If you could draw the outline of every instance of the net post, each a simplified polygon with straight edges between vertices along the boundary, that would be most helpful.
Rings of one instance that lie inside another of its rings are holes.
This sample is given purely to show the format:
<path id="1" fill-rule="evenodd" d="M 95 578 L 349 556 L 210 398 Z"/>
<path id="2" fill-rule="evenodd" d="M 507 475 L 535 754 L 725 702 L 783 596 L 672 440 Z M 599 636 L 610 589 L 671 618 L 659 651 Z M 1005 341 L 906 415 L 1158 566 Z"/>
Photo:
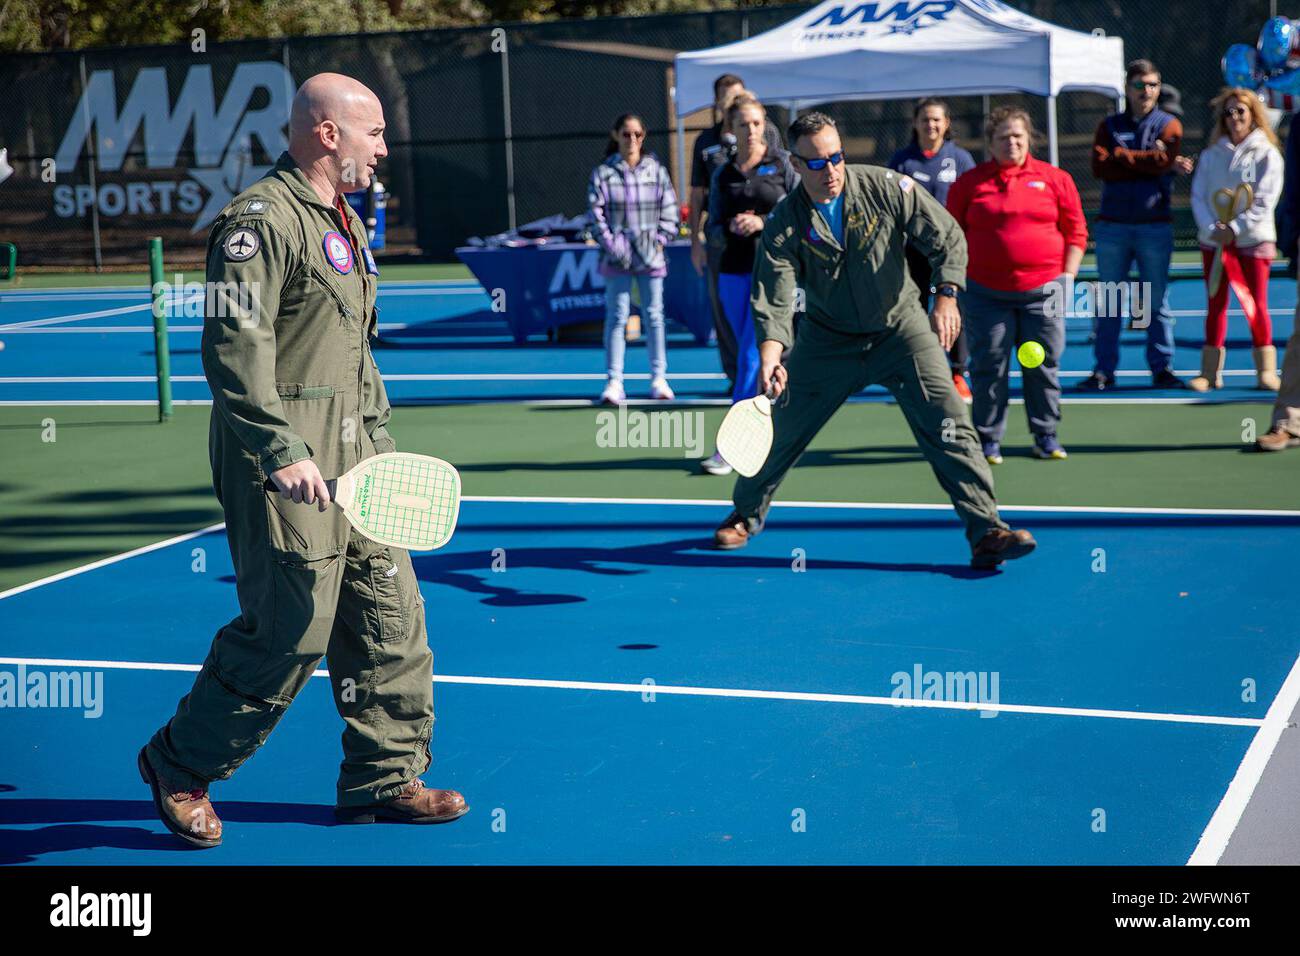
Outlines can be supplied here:
<path id="1" fill-rule="evenodd" d="M 18 250 L 17 245 L 11 242 L 0 243 L 0 248 L 4 248 L 3 259 L 5 260 L 6 266 L 4 273 L 0 276 L 0 280 L 13 280 L 16 275 L 17 260 Z"/>
<path id="2" fill-rule="evenodd" d="M 154 332 L 159 422 L 166 422 L 172 418 L 172 407 L 169 354 L 163 264 L 162 241 L 159 236 L 149 240 L 150 288 Z"/>

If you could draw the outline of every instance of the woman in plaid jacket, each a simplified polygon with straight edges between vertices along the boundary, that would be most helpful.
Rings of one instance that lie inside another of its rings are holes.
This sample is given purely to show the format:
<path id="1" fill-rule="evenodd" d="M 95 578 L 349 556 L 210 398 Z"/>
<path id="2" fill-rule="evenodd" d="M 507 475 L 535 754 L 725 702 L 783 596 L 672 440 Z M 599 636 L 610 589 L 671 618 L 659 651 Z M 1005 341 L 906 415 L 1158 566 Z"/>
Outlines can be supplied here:
<path id="1" fill-rule="evenodd" d="M 630 310 L 631 288 L 634 280 L 639 286 L 642 315 L 646 329 L 651 373 L 650 394 L 653 399 L 670 400 L 675 397 L 666 379 L 667 370 L 663 302 L 663 289 L 667 268 L 664 245 L 677 236 L 679 221 L 678 203 L 668 171 L 653 154 L 644 153 L 645 124 L 636 114 L 623 114 L 614 125 L 604 161 L 592 172 L 588 194 L 594 234 L 602 250 L 600 272 L 606 277 L 606 314 L 604 330 L 608 380 L 600 399 L 608 405 L 624 402 L 623 374 L 626 325 Z"/>

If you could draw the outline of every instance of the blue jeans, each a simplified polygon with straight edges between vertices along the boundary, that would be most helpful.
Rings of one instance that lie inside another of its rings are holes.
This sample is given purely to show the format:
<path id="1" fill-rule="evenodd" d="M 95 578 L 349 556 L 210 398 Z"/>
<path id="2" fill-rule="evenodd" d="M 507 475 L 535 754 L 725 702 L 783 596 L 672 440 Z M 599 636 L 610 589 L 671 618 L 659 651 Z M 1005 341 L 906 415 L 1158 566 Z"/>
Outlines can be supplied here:
<path id="1" fill-rule="evenodd" d="M 607 360 L 607 378 L 619 381 L 623 380 L 626 326 L 631 306 L 631 289 L 634 278 L 639 287 L 642 319 L 648 348 L 651 380 L 666 376 L 666 348 L 663 301 L 664 278 L 641 274 L 631 275 L 614 275 L 606 277 L 606 314 L 604 328 L 604 342 Z"/>
<path id="2" fill-rule="evenodd" d="M 759 356 L 750 304 L 751 274 L 719 273 L 718 278 L 718 292 L 724 314 L 732 330 L 736 345 L 737 369 L 731 402 L 735 403 L 755 396 L 758 390 Z"/>
<path id="3" fill-rule="evenodd" d="M 1173 248 L 1172 224 L 1167 223 L 1128 224 L 1100 221 L 1094 227 L 1097 267 L 1102 283 L 1127 283 L 1131 266 L 1136 262 L 1139 279 L 1148 294 L 1141 297 L 1148 314 L 1138 319 L 1147 322 L 1146 361 L 1153 374 L 1169 369 L 1174 351 L 1173 318 L 1167 303 L 1167 284 Z M 1094 351 L 1096 371 L 1113 376 L 1119 363 L 1119 342 L 1124 316 L 1109 313 L 1105 306 L 1111 296 L 1097 295 L 1098 310 Z"/>

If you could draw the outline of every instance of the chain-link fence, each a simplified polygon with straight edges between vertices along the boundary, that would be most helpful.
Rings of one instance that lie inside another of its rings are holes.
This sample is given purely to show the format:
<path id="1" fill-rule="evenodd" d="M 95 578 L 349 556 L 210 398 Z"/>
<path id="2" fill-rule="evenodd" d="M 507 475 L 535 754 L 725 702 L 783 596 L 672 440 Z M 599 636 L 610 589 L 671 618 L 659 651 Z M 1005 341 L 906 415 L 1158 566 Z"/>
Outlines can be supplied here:
<path id="1" fill-rule="evenodd" d="M 171 262 L 201 260 L 207 225 L 229 197 L 256 179 L 284 148 L 288 101 L 299 82 L 324 69 L 354 75 L 376 90 L 386 110 L 390 154 L 379 170 L 388 193 L 387 252 L 446 260 L 468 236 L 493 234 L 551 213 L 580 213 L 590 170 L 600 160 L 613 117 L 628 110 L 642 114 L 649 130 L 648 148 L 670 161 L 681 184 L 671 98 L 673 54 L 743 39 L 785 23 L 810 4 L 747 10 L 509 25 L 499 27 L 222 43 L 196 53 L 187 45 L 6 56 L 0 63 L 0 83 L 9 94 L 0 104 L 0 146 L 7 147 L 15 173 L 0 186 L 0 241 L 17 241 L 28 266 L 139 265 L 148 235 L 163 235 Z M 1175 5 L 1159 0 L 1012 0 L 1013 6 L 1062 26 L 1124 37 L 1126 58 L 1151 57 L 1183 95 L 1189 151 L 1200 150 L 1211 127 L 1205 104 L 1221 85 L 1218 62 L 1228 42 L 1251 42 L 1270 11 L 1270 0 L 1184 0 Z M 883 163 L 909 136 L 911 103 L 883 101 L 823 105 L 842 122 L 851 160 Z M 1099 190 L 1087 167 L 1093 129 L 1114 104 L 1095 94 L 1066 93 L 1058 106 L 1061 164 L 1075 176 L 1087 208 L 1096 208 Z M 981 158 L 982 97 L 951 99 L 958 140 Z M 996 97 L 996 102 L 1018 99 L 1044 125 L 1045 101 L 1031 97 Z M 689 123 L 687 143 L 710 119 L 702 112 Z M 1187 186 L 1178 187 L 1178 204 L 1186 221 Z M 783 110 L 772 109 L 778 123 L 789 120 Z"/>

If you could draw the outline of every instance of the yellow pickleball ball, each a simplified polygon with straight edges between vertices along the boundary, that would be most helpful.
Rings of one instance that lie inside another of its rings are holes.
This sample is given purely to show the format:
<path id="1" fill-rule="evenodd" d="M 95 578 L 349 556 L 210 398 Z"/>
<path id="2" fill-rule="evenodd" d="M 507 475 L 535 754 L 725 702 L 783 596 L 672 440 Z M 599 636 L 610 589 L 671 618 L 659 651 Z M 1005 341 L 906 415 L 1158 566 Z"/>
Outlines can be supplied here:
<path id="1" fill-rule="evenodd" d="M 1017 357 L 1022 368 L 1035 368 L 1041 365 L 1045 359 L 1045 351 L 1042 345 L 1035 341 L 1026 341 L 1018 348 Z"/>

